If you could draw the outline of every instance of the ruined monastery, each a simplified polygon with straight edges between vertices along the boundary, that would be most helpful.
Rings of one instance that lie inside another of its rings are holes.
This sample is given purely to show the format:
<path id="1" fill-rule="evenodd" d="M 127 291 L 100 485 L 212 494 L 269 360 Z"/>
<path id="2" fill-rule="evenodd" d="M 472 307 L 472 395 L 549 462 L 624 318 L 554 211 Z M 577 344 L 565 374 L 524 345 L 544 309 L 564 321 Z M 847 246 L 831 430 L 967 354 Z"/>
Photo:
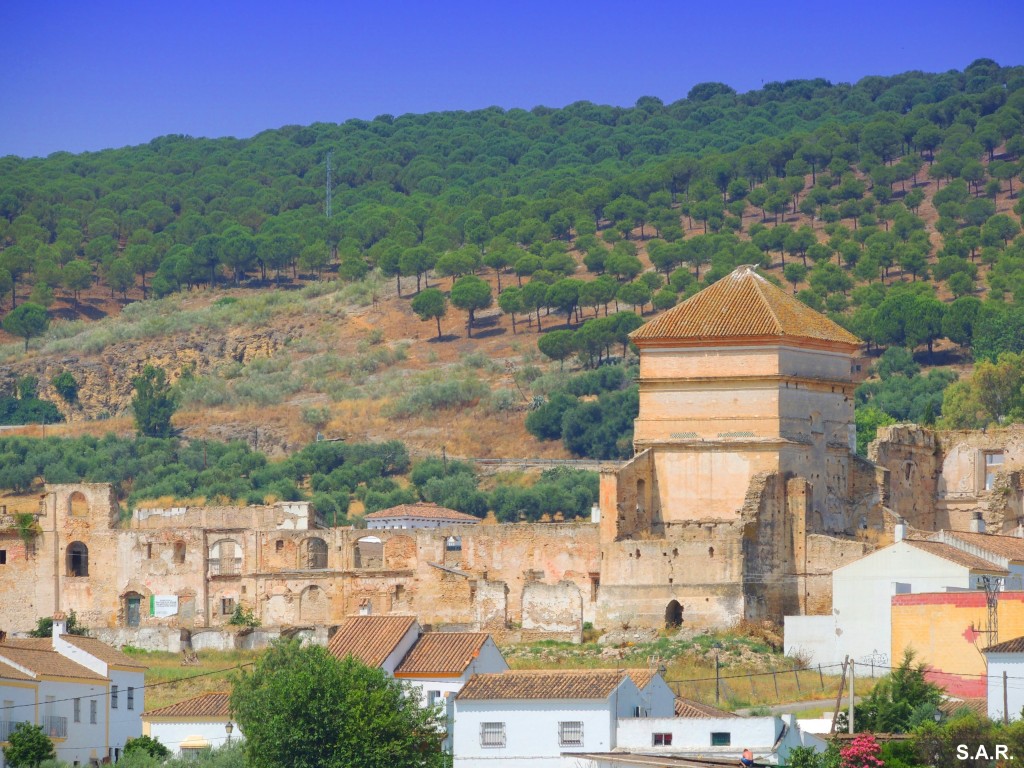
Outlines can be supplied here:
<path id="1" fill-rule="evenodd" d="M 86 627 L 194 629 L 222 627 L 240 606 L 267 627 L 331 626 L 349 614 L 415 614 L 424 626 L 577 639 L 585 621 L 599 627 L 687 625 L 700 627 L 831 611 L 831 571 L 888 542 L 897 519 L 921 530 L 966 529 L 980 514 L 992 532 L 1011 532 L 1020 522 L 1024 433 L 938 433 L 908 425 L 883 429 L 867 460 L 854 455 L 853 395 L 860 340 L 745 266 L 633 332 L 640 354 L 640 407 L 633 460 L 601 469 L 599 514 L 591 522 L 493 525 L 444 524 L 444 510 L 433 510 L 438 525 L 366 529 L 328 528 L 306 502 L 264 506 L 136 509 L 127 523 L 106 485 L 48 485 L 41 501 L 34 535 L 20 536 L 12 518 L 0 519 L 0 630 L 27 630 L 41 617 L 73 610 Z"/>

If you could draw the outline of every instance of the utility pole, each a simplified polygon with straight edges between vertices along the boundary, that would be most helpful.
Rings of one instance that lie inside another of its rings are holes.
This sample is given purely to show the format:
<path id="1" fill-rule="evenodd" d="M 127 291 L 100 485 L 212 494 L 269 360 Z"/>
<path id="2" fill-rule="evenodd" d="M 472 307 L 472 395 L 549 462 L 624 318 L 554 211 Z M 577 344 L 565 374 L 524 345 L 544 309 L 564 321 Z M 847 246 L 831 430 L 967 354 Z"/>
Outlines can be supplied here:
<path id="1" fill-rule="evenodd" d="M 852 734 L 855 733 L 854 712 L 855 690 L 855 661 L 851 658 L 849 663 L 850 675 L 849 698 L 848 721 L 848 733 Z"/>
<path id="2" fill-rule="evenodd" d="M 847 669 L 849 661 L 849 656 L 847 655 L 843 662 L 840 685 L 838 691 L 830 731 L 830 735 L 835 733 L 836 722 L 841 705 L 843 692 L 845 685 Z"/>
<path id="3" fill-rule="evenodd" d="M 330 219 L 332 214 L 332 168 L 331 163 L 332 155 L 332 151 L 328 151 L 326 158 L 326 187 L 325 208 L 326 218 Z"/>
<path id="4" fill-rule="evenodd" d="M 720 702 L 720 672 L 719 655 L 716 650 L 715 659 L 715 674 L 716 678 L 715 697 L 716 706 L 718 706 Z"/>

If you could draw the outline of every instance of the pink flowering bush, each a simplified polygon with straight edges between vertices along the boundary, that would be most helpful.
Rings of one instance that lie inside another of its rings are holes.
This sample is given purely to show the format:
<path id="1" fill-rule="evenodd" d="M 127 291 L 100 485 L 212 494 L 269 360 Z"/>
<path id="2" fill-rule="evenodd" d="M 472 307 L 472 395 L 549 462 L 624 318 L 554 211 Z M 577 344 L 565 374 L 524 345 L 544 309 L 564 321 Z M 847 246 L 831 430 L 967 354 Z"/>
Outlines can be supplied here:
<path id="1" fill-rule="evenodd" d="M 847 746 L 840 749 L 841 764 L 842 768 L 884 768 L 885 763 L 879 756 L 881 748 L 872 734 L 864 733 L 859 735 Z"/>

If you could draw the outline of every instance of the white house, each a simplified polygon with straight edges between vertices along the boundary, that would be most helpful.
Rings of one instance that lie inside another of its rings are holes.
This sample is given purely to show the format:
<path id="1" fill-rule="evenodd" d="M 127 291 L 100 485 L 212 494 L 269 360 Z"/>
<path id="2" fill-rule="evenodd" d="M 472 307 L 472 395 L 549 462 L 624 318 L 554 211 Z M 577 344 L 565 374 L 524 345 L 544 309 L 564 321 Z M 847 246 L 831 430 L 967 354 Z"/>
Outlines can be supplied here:
<path id="1" fill-rule="evenodd" d="M 415 616 L 385 615 L 360 615 L 349 617 L 329 640 L 328 649 L 335 656 L 342 659 L 351 655 L 368 666 L 382 668 L 390 677 L 419 638 L 420 628 Z"/>
<path id="2" fill-rule="evenodd" d="M 144 666 L 128 656 L 94 639 L 64 634 L 66 630 L 66 617 L 59 613 L 54 619 L 52 637 L 37 639 L 7 639 L 0 643 L 0 701 L 3 705 L 0 717 L 0 740 L 5 742 L 18 723 L 25 721 L 42 726 L 53 740 L 58 759 L 76 766 L 105 759 L 118 760 L 126 740 L 142 735 L 141 716 L 144 706 Z M 0 755 L 0 768 L 5 767 Z"/>
<path id="3" fill-rule="evenodd" d="M 652 717 L 672 717 L 673 704 L 659 694 L 644 696 L 626 671 L 597 669 L 565 671 L 537 670 L 474 675 L 455 697 L 454 710 L 455 724 L 453 756 L 455 765 L 499 764 L 507 768 L 572 766 L 576 755 L 588 752 L 608 752 L 616 749 L 618 723 L 652 707 L 648 713 Z"/>
<path id="4" fill-rule="evenodd" d="M 219 747 L 245 737 L 229 715 L 229 694 L 222 692 L 212 692 L 146 712 L 142 716 L 143 733 L 158 740 L 175 754 L 184 756 L 207 749 Z"/>
<path id="5" fill-rule="evenodd" d="M 902 526 L 897 526 L 897 542 L 833 571 L 832 614 L 816 616 L 784 616 L 784 647 L 787 655 L 801 655 L 813 664 L 840 664 L 847 654 L 859 663 L 889 665 L 892 633 L 891 616 L 891 597 L 898 594 L 985 590 L 986 583 L 1002 585 L 1018 567 L 996 553 L 996 549 L 1005 546 L 1004 539 L 1023 542 L 1012 537 L 940 532 L 927 539 L 902 539 Z"/>
<path id="6" fill-rule="evenodd" d="M 995 721 L 1002 721 L 1005 713 L 1007 720 L 1021 719 L 1024 706 L 1024 641 L 1023 636 L 982 649 L 987 661 L 987 716 Z"/>
<path id="7" fill-rule="evenodd" d="M 394 677 L 419 689 L 422 704 L 429 706 L 440 704 L 457 693 L 474 674 L 498 673 L 509 669 L 499 649 L 488 633 L 464 632 L 435 632 L 422 634 L 394 672 Z"/>
<path id="8" fill-rule="evenodd" d="M 400 505 L 365 515 L 365 521 L 368 529 L 403 529 L 448 527 L 480 524 L 479 518 L 428 502 Z"/>

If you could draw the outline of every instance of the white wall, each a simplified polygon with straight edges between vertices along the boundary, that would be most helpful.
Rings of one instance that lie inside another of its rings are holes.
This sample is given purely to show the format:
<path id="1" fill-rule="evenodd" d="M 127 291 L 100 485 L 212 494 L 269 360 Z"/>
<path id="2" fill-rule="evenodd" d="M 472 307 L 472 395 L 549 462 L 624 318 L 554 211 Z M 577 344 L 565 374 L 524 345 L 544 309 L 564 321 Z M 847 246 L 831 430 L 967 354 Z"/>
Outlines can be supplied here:
<path id="1" fill-rule="evenodd" d="M 1020 719 L 1024 700 L 1024 653 L 985 653 L 988 663 L 988 680 L 987 684 L 988 718 L 1001 723 L 1004 714 L 1003 683 L 1003 672 L 1007 673 L 1007 705 L 1006 710 L 1011 721 Z"/>
<path id="2" fill-rule="evenodd" d="M 455 701 L 454 765 L 469 767 L 497 763 L 504 768 L 559 768 L 564 764 L 560 756 L 562 752 L 607 752 L 615 748 L 614 705 L 607 700 L 577 700 Z M 484 722 L 505 722 L 506 744 L 505 748 L 485 748 L 480 746 L 480 725 Z M 559 747 L 559 722 L 578 721 L 583 723 L 583 747 Z"/>
<path id="3" fill-rule="evenodd" d="M 227 743 L 227 734 L 225 728 L 225 721 L 202 721 L 198 720 L 190 722 L 148 722 L 148 735 L 158 740 L 176 755 L 180 754 L 180 744 L 191 737 L 198 736 L 206 740 L 212 748 L 217 748 Z M 236 722 L 231 736 L 233 743 L 244 738 L 242 733 Z"/>
<path id="4" fill-rule="evenodd" d="M 675 709 L 675 695 L 660 675 L 654 675 L 646 687 L 639 691 L 640 705 L 646 713 L 646 717 L 658 718 L 663 717 L 673 717 Z"/>
<path id="5" fill-rule="evenodd" d="M 36 723 L 41 724 L 46 715 L 46 696 L 53 696 L 55 701 L 52 706 L 53 716 L 67 718 L 67 739 L 55 742 L 56 758 L 70 764 L 77 760 L 84 765 L 94 758 L 100 760 L 108 756 L 107 724 L 108 718 L 108 684 L 104 681 L 91 684 L 40 680 Z M 74 698 L 80 699 L 80 722 L 74 722 Z M 90 720 L 90 701 L 96 701 L 97 716 L 95 725 Z"/>
<path id="6" fill-rule="evenodd" d="M 635 718 L 619 720 L 617 730 L 617 745 L 619 749 L 641 751 L 653 754 L 668 754 L 685 752 L 692 755 L 700 754 L 705 756 L 738 757 L 744 748 L 750 748 L 760 757 L 771 753 L 771 748 L 782 732 L 782 719 L 775 717 L 727 718 Z M 672 746 L 653 747 L 653 733 L 673 733 Z M 711 746 L 711 732 L 730 733 L 730 746 Z"/>
<path id="7" fill-rule="evenodd" d="M 118 685 L 118 705 L 116 709 L 111 706 L 110 717 L 109 746 L 122 750 L 127 740 L 142 735 L 141 715 L 145 708 L 144 702 L 145 686 L 144 673 L 140 671 L 130 671 L 110 669 L 109 674 L 112 685 Z M 128 708 L 128 688 L 133 689 L 133 698 L 132 709 Z"/>
<path id="8" fill-rule="evenodd" d="M 415 644 L 420 634 L 420 628 L 417 621 L 413 621 L 412 625 L 393 650 L 379 667 L 389 676 L 394 677 L 395 670 L 399 665 Z"/>
<path id="9" fill-rule="evenodd" d="M 833 571 L 832 622 L 785 619 L 785 653 L 806 652 L 814 664 L 840 664 L 848 653 L 859 663 L 889 664 L 891 644 L 891 596 L 900 593 L 942 592 L 973 589 L 969 569 L 914 547 L 906 542 L 898 542 Z"/>
<path id="10" fill-rule="evenodd" d="M 37 709 L 36 705 L 37 693 L 37 683 L 25 681 L 11 681 L 0 679 L 0 721 L 14 723 L 24 721 L 37 723 Z M 5 768 L 5 762 L 3 757 L 2 750 L 0 750 L 0 768 Z M 4 709 L 6 702 L 10 702 L 10 709 Z"/>

